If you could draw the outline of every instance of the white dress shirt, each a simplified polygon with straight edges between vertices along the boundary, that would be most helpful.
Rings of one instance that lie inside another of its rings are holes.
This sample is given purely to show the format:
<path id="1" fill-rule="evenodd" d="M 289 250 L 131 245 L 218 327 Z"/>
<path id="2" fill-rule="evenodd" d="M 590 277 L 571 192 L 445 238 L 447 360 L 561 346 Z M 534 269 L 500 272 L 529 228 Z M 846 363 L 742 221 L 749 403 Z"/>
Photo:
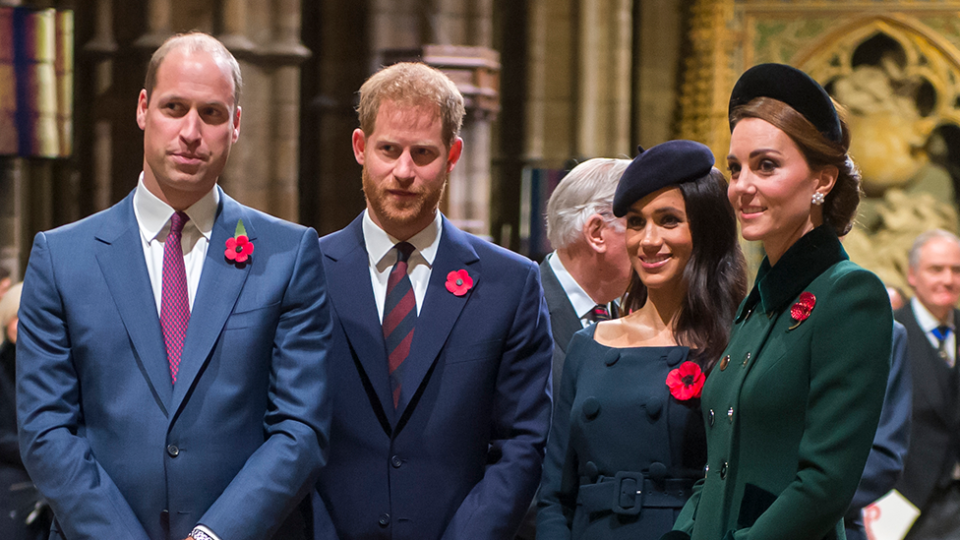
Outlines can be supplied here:
<path id="1" fill-rule="evenodd" d="M 142 172 L 133 200 L 134 212 L 138 223 L 146 263 L 159 317 L 161 308 L 164 243 L 170 228 L 170 219 L 174 213 L 174 209 L 159 199 L 144 186 Z M 215 187 L 184 212 L 190 218 L 184 226 L 181 238 L 188 289 L 189 306 L 192 312 L 200 277 L 219 203 L 219 190 Z"/>
<path id="2" fill-rule="evenodd" d="M 371 279 L 380 322 L 382 322 L 384 306 L 389 275 L 397 259 L 397 252 L 393 247 L 400 241 L 391 236 L 373 222 L 365 209 L 362 224 L 365 247 L 368 254 Z M 417 311 L 419 315 L 430 279 L 442 232 L 442 216 L 438 210 L 435 221 L 406 241 L 415 247 L 408 260 L 408 273 L 415 296 Z"/>
<path id="3" fill-rule="evenodd" d="M 939 341 L 933 332 L 941 323 L 915 296 L 911 301 L 911 306 L 918 324 L 925 333 L 932 346 L 937 350 L 939 347 Z M 945 346 L 948 357 L 947 362 L 952 368 L 956 361 L 956 332 L 955 323 L 953 319 L 953 310 L 948 311 L 948 319 L 945 324 L 951 329 L 945 341 Z"/>
<path id="4" fill-rule="evenodd" d="M 584 328 L 594 323 L 590 317 L 592 311 L 597 304 L 581 287 L 563 265 L 556 251 L 548 255 L 549 264 L 567 296 L 580 320 L 581 323 Z M 609 312 L 610 307 L 609 304 L 607 307 Z"/>

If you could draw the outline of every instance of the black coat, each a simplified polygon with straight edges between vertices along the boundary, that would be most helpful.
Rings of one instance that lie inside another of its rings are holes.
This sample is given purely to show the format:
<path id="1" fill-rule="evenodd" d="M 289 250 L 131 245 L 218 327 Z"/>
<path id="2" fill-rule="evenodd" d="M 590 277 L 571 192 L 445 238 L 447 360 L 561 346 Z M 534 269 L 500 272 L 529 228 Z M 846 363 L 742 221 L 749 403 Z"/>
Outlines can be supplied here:
<path id="1" fill-rule="evenodd" d="M 5 340 L 0 346 L 0 538 L 7 540 L 45 540 L 48 536 L 51 523 L 51 512 L 46 507 L 38 512 L 37 519 L 28 526 L 26 522 L 27 517 L 33 511 L 40 497 L 28 476 L 21 460 L 17 435 L 17 426 L 15 384 L 15 364 L 16 346 Z"/>

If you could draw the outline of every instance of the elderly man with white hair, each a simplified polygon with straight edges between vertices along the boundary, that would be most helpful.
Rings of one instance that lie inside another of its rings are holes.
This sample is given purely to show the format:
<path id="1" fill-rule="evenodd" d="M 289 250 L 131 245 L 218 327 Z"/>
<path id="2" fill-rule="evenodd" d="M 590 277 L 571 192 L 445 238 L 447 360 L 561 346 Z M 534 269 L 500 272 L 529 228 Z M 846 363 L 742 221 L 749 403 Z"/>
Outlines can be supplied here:
<path id="1" fill-rule="evenodd" d="M 564 177 L 548 200 L 546 220 L 549 240 L 555 251 L 549 254 L 540 265 L 542 286 L 550 314 L 553 339 L 553 395 L 557 395 L 568 343 L 575 332 L 598 321 L 616 317 L 617 307 L 615 300 L 622 296 L 630 282 L 632 271 L 625 247 L 625 226 L 622 218 L 616 218 L 612 211 L 612 202 L 620 177 L 631 161 L 627 159 L 595 158 L 579 164 Z M 535 505 L 528 513 L 517 536 L 520 540 L 532 540 L 535 536 Z"/>

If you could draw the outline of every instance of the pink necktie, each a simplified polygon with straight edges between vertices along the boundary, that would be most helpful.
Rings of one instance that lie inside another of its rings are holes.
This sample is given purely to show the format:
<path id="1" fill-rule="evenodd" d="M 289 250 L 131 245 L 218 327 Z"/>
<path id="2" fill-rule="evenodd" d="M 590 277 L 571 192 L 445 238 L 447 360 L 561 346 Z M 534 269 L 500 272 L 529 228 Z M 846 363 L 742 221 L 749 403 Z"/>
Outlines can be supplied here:
<path id="1" fill-rule="evenodd" d="M 189 219 L 188 215 L 178 211 L 171 218 L 170 230 L 164 243 L 164 251 L 162 277 L 161 312 L 160 319 L 172 382 L 176 382 L 185 335 L 189 324 L 190 312 L 187 284 L 181 238 L 184 225 Z"/>

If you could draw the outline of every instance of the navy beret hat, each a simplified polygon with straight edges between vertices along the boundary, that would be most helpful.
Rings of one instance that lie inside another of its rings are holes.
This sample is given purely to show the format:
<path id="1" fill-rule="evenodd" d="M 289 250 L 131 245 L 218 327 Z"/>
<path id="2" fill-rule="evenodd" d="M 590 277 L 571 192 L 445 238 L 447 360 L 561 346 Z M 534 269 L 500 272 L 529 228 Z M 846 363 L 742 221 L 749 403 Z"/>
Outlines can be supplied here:
<path id="1" fill-rule="evenodd" d="M 687 140 L 672 140 L 655 146 L 645 151 L 641 147 L 639 153 L 625 170 L 619 181 L 615 194 L 613 204 L 614 216 L 623 217 L 633 204 L 647 195 L 668 186 L 676 186 L 682 183 L 699 179 L 709 174 L 715 164 L 715 159 L 710 149 L 702 143 Z"/>
<path id="2" fill-rule="evenodd" d="M 757 97 L 768 97 L 784 102 L 796 110 L 808 120 L 829 140 L 840 144 L 842 135 L 838 114 L 830 97 L 823 87 L 803 71 L 787 65 L 774 63 L 755 65 L 743 73 L 735 85 L 730 98 L 728 114 L 732 113 L 735 107 L 746 104 Z M 732 121 L 730 127 L 732 132 L 733 126 Z"/>

